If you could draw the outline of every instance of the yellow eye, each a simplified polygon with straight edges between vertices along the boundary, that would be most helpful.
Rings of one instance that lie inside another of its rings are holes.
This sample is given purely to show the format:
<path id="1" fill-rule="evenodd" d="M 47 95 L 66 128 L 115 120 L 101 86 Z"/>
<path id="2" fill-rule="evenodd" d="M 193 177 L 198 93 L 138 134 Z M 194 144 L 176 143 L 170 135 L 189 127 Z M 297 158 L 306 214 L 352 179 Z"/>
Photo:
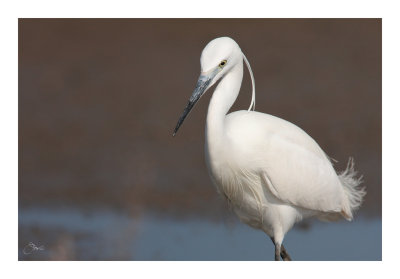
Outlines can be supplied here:
<path id="1" fill-rule="evenodd" d="M 227 62 L 227 60 L 224 60 L 220 62 L 219 67 L 221 67 L 221 68 L 225 66 Z"/>

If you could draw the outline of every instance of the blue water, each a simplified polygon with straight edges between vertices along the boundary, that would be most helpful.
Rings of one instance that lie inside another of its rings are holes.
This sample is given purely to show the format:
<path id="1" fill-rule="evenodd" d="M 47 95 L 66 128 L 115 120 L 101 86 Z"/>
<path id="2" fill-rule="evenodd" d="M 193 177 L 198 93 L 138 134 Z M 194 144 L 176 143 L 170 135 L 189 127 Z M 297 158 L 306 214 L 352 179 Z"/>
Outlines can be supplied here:
<path id="1" fill-rule="evenodd" d="M 201 219 L 183 219 L 146 215 L 130 216 L 116 211 L 106 210 L 83 211 L 73 208 L 24 208 L 19 210 L 19 260 L 26 260 L 273 260 L 274 248 L 270 239 L 263 233 L 238 222 L 218 222 Z M 294 260 L 382 260 L 382 220 L 359 217 L 355 221 L 331 223 L 313 222 L 309 229 L 292 229 L 285 237 L 284 244 Z M 23 249 L 30 242 L 44 246 L 44 250 L 38 250 L 26 255 L 22 253 Z"/>

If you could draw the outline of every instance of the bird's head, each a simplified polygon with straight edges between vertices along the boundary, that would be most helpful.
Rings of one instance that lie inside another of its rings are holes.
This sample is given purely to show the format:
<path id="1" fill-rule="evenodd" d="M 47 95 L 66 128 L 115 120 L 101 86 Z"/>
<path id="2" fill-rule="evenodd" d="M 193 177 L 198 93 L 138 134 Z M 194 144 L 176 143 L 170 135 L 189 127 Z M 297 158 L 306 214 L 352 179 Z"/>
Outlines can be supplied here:
<path id="1" fill-rule="evenodd" d="M 244 60 L 244 56 L 238 44 L 232 39 L 228 37 L 220 37 L 222 38 L 217 38 L 209 42 L 203 50 L 200 58 L 201 68 L 201 73 L 194 90 L 174 130 L 173 136 L 175 135 L 181 125 L 191 110 L 204 93 L 236 65 Z"/>
<path id="2" fill-rule="evenodd" d="M 210 82 L 204 92 L 218 81 L 222 77 L 234 67 L 238 63 L 243 61 L 243 55 L 241 50 L 237 43 L 232 39 L 228 37 L 220 37 L 222 38 L 217 38 L 208 43 L 202 52 L 200 60 L 201 68 L 201 73 L 200 77 L 208 78 Z"/>

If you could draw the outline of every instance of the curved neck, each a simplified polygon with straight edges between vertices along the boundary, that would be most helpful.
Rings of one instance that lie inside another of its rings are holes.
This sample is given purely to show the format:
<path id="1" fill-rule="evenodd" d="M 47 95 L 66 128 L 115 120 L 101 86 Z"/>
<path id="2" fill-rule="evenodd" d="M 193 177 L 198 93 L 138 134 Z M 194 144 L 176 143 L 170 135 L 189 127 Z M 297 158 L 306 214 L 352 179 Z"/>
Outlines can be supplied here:
<path id="1" fill-rule="evenodd" d="M 223 139 L 224 131 L 224 122 L 226 115 L 238 96 L 242 81 L 243 75 L 243 63 L 244 62 L 240 61 L 225 75 L 219 83 L 214 92 L 211 99 L 209 104 L 206 125 L 206 139 L 209 144 L 212 139 L 213 143 Z"/>

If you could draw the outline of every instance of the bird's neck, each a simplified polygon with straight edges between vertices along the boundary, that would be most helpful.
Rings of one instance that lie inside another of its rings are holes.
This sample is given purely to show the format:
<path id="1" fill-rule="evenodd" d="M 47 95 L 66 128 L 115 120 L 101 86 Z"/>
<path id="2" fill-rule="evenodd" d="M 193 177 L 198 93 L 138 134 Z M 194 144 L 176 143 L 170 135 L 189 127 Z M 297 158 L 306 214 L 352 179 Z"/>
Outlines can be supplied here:
<path id="1" fill-rule="evenodd" d="M 206 140 L 208 145 L 215 144 L 223 144 L 224 136 L 224 124 L 226 115 L 238 96 L 242 81 L 243 75 L 243 61 L 234 66 L 222 79 L 219 83 L 215 90 L 213 94 L 209 105 L 208 110 L 206 125 Z"/>

